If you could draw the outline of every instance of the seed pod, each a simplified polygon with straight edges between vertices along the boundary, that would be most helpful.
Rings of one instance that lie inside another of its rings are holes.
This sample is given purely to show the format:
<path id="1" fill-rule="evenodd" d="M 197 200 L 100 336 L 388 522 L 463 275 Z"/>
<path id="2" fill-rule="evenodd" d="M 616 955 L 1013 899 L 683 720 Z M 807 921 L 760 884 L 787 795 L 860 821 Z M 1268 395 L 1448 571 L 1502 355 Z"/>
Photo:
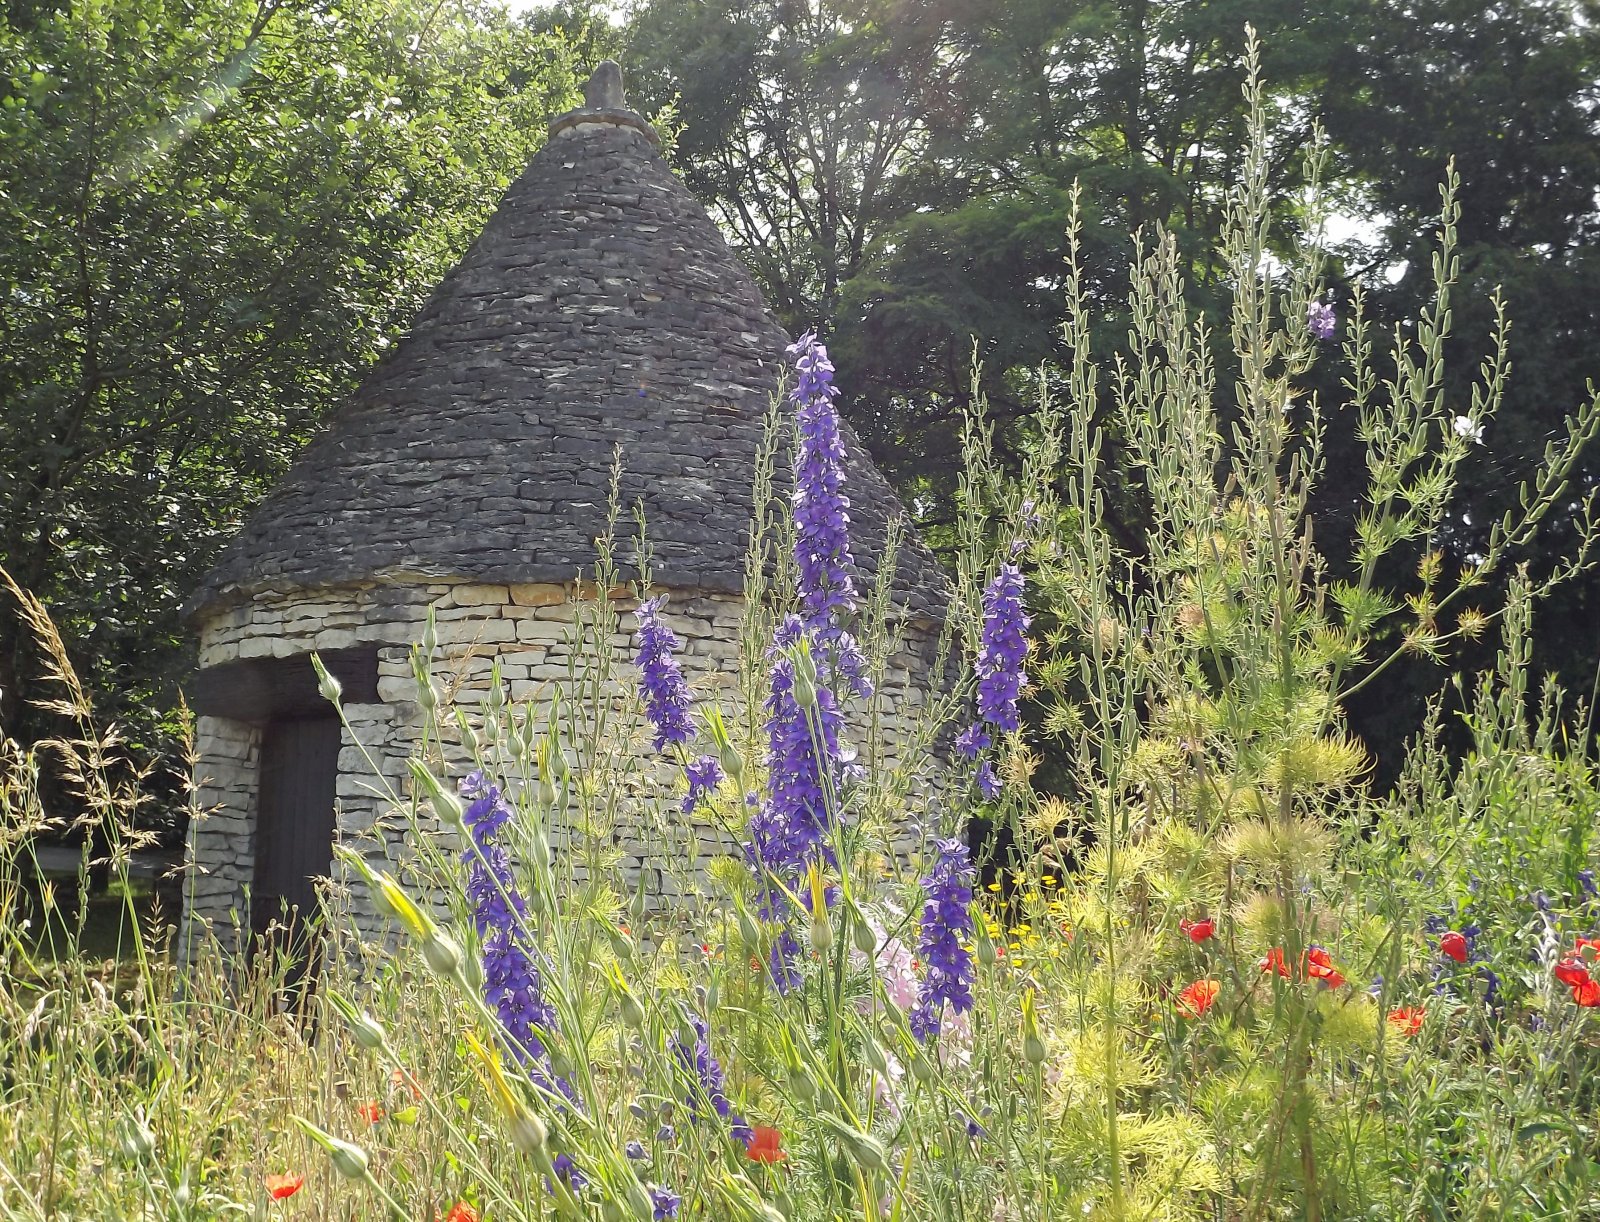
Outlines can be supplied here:
<path id="1" fill-rule="evenodd" d="M 350 1179 L 364 1179 L 368 1173 L 369 1159 L 364 1149 L 338 1138 L 330 1138 L 329 1155 L 335 1169 L 340 1175 Z"/>

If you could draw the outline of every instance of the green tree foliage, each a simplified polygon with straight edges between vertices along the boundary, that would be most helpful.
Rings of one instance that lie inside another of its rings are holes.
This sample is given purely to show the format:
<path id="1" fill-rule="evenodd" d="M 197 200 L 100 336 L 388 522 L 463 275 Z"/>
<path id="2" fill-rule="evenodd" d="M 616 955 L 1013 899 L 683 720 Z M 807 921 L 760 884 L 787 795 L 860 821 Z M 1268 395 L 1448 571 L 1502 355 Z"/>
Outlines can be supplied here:
<path id="1" fill-rule="evenodd" d="M 49 604 L 107 715 L 172 707 L 183 639 L 176 609 L 205 566 L 328 407 L 339 400 L 476 233 L 500 192 L 543 139 L 545 118 L 574 100 L 574 68 L 564 38 L 513 25 L 504 13 L 466 0 L 348 0 L 294 4 L 263 0 L 78 0 L 57 6 L 14 5 L 0 35 L 0 404 L 0 562 Z M 13 733 L 25 733 L 35 667 L 10 607 L 0 617 L 0 710 Z"/>
<path id="2" fill-rule="evenodd" d="M 1331 202 L 1344 218 L 1329 271 L 1341 317 L 1359 285 L 1379 326 L 1415 313 L 1430 293 L 1439 188 L 1453 154 L 1461 177 L 1461 299 L 1450 342 L 1470 354 L 1490 343 L 1492 287 L 1503 283 L 1514 323 L 1511 357 L 1516 367 L 1502 413 L 1463 476 L 1476 515 L 1454 516 L 1431 542 L 1460 559 L 1482 550 L 1486 528 L 1583 394 L 1590 336 L 1600 333 L 1600 261 L 1593 253 L 1600 171 L 1600 22 L 1594 0 L 1516 0 L 1489 9 L 1473 0 L 1424 0 L 1400 6 L 1168 0 L 932 0 L 916 6 L 860 0 L 645 0 L 630 31 L 632 63 L 656 103 L 676 97 L 687 133 L 675 154 L 696 190 L 713 204 L 786 324 L 821 327 L 841 368 L 845 410 L 940 542 L 952 509 L 959 416 L 971 397 L 975 353 L 1000 452 L 1017 464 L 1033 429 L 1038 393 L 1063 369 L 1063 241 L 1071 184 L 1083 187 L 1080 265 L 1101 351 L 1126 346 L 1129 234 L 1163 224 L 1173 233 L 1193 304 L 1220 325 L 1229 306 L 1225 272 L 1214 258 L 1226 197 L 1239 183 L 1244 122 L 1242 48 L 1246 21 L 1259 29 L 1274 133 L 1268 151 L 1269 201 L 1283 245 L 1304 235 L 1300 150 L 1319 121 L 1329 136 Z M 1354 482 L 1333 479 L 1315 506 L 1324 544 L 1338 556 L 1355 525 Z M 1136 548 L 1146 510 L 1137 480 L 1107 490 L 1124 545 Z M 1332 465 L 1360 464 L 1354 419 L 1328 421 Z M 1592 631 L 1562 657 L 1570 680 L 1587 685 L 1596 654 Z M 1600 601 L 1580 580 L 1563 588 L 1564 613 L 1581 624 Z M 1469 402 L 1470 360 L 1444 389 L 1458 412 Z M 1300 390 L 1333 402 L 1339 389 L 1311 373 Z M 1599 459 L 1591 456 L 1573 484 L 1593 484 Z M 1573 541 L 1557 528 L 1547 538 L 1553 555 Z M 1125 447 L 1115 430 L 1105 438 L 1114 461 Z"/>

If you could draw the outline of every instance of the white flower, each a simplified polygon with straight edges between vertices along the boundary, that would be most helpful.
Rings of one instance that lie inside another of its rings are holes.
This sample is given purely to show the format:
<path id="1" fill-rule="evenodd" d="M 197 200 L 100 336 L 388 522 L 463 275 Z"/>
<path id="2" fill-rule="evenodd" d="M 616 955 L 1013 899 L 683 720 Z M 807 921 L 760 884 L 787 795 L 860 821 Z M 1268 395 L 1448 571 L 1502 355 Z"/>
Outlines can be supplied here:
<path id="1" fill-rule="evenodd" d="M 1469 416 L 1459 415 L 1454 418 L 1452 425 L 1453 430 L 1457 436 L 1468 439 L 1481 445 L 1483 441 L 1484 426 L 1480 424 L 1475 424 Z"/>

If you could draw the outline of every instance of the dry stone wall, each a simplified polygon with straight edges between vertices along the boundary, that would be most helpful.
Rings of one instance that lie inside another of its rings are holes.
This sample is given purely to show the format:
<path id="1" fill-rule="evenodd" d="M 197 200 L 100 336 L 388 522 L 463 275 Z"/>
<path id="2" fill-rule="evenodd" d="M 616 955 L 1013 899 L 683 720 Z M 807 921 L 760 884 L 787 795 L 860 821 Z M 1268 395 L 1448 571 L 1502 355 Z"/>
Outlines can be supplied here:
<path id="1" fill-rule="evenodd" d="M 375 645 L 378 649 L 377 703 L 344 705 L 349 723 L 338 762 L 336 837 L 376 860 L 403 864 L 414 852 L 407 819 L 388 795 L 409 796 L 407 763 L 427 721 L 409 659 L 433 605 L 437 646 L 433 671 L 443 711 L 453 704 L 477 711 L 497 663 L 511 701 L 545 703 L 556 686 L 568 692 L 584 661 L 576 622 L 586 606 L 577 587 L 552 583 L 511 585 L 434 581 L 411 584 L 381 582 L 291 593 L 262 592 L 204 621 L 200 627 L 200 666 Z M 185 927 L 190 933 L 208 925 L 230 950 L 236 925 L 249 930 L 248 890 L 254 871 L 260 729 L 243 723 L 202 717 L 197 745 L 202 816 L 191 826 Z M 667 903 L 697 867 L 736 847 L 725 832 L 705 819 L 686 820 L 677 809 L 683 786 L 676 769 L 649 757 L 649 744 L 641 723 L 635 741 L 612 745 L 612 760 L 596 762 L 624 793 L 609 833 L 625 880 Z M 732 720 L 742 716 L 739 638 L 745 604 L 734 594 L 673 593 L 663 618 L 684 641 L 680 657 L 697 699 L 715 699 Z M 883 767 L 896 768 L 924 710 L 935 630 L 924 622 L 903 629 L 904 648 L 890 660 L 871 709 L 856 710 L 859 722 L 878 720 Z M 609 639 L 619 665 L 607 707 L 614 713 L 631 705 L 635 624 L 630 603 L 618 603 L 620 630 Z M 339 880 L 362 934 L 380 937 L 385 924 L 350 879 Z M 453 778 L 465 771 L 465 754 L 447 717 L 436 718 Z M 573 850 L 577 810 L 552 838 L 557 851 Z M 908 841 L 920 820 L 912 813 L 904 830 Z M 636 765 L 626 775 L 614 765 L 619 757 Z M 454 849 L 445 829 L 426 828 Z"/>

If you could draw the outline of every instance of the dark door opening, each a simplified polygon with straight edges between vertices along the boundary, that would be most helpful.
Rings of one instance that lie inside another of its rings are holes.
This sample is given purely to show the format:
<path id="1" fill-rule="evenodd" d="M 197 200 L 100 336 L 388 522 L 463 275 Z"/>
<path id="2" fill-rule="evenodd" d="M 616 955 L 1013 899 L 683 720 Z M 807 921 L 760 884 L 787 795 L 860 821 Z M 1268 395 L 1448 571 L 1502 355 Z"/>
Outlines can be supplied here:
<path id="1" fill-rule="evenodd" d="M 261 741 L 252 920 L 256 954 L 286 952 L 292 960 L 287 983 L 300 984 L 321 958 L 320 909 L 315 880 L 327 876 L 331 868 L 338 759 L 341 743 L 340 722 L 332 715 L 273 720 L 264 728 Z"/>

